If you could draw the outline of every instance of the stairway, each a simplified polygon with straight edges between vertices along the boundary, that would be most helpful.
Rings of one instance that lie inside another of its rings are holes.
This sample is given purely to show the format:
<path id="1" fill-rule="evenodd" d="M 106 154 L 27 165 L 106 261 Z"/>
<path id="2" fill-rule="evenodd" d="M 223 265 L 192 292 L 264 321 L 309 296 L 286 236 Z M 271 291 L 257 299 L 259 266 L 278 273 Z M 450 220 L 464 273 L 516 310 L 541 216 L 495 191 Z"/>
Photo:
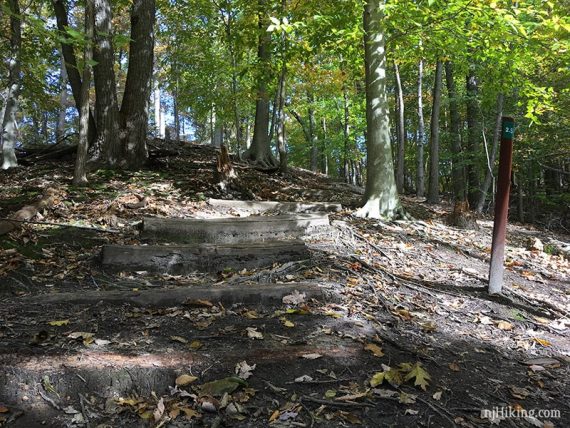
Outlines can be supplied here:
<path id="1" fill-rule="evenodd" d="M 277 209 L 281 212 L 294 211 L 290 213 L 267 216 L 234 217 L 205 219 L 187 218 L 170 218 L 144 217 L 141 235 L 144 245 L 106 245 L 102 251 L 102 263 L 105 269 L 114 272 L 130 272 L 143 271 L 181 275 L 196 272 L 218 272 L 226 270 L 256 269 L 271 266 L 275 263 L 283 263 L 308 259 L 310 254 L 306 245 L 301 239 L 314 233 L 325 231 L 330 226 L 328 214 L 319 211 L 338 211 L 338 204 L 310 204 L 266 202 L 264 207 L 263 202 L 233 201 L 242 211 L 250 204 L 254 211 L 268 211 Z"/>

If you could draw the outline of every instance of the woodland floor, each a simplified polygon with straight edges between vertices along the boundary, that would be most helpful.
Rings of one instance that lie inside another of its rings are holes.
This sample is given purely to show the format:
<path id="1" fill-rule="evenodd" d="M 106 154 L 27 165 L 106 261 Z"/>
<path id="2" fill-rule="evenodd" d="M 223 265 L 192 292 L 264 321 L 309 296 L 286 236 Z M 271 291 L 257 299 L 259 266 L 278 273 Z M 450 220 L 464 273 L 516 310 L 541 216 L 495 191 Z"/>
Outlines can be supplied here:
<path id="1" fill-rule="evenodd" d="M 42 161 L 0 175 L 0 218 L 37 199 L 47 187 L 58 191 L 58 203 L 28 224 L 0 240 L 0 426 L 180 427 L 184 426 L 289 427 L 345 426 L 444 427 L 451 426 L 570 427 L 570 260 L 553 252 L 548 240 L 570 242 L 569 237 L 519 224 L 509 224 L 504 295 L 492 298 L 485 292 L 493 221 L 489 218 L 478 218 L 479 230 L 464 231 L 445 225 L 450 205 L 427 205 L 415 198 L 402 198 L 414 221 L 383 222 L 358 219 L 350 215 L 360 198 L 359 190 L 297 168 L 286 175 L 268 174 L 237 163 L 238 180 L 228 194 L 221 194 L 211 186 L 215 153 L 211 148 L 189 145 L 172 147 L 179 154 L 154 158 L 150 169 L 136 173 L 103 171 L 90 175 L 90 189 L 74 188 L 70 183 L 72 164 L 70 160 Z M 134 243 L 139 240 L 137 227 L 143 215 L 212 217 L 243 214 L 235 210 L 217 211 L 205 202 L 210 198 L 341 202 L 346 210 L 331 215 L 331 232 L 308 237 L 311 259 L 259 270 L 182 276 L 106 273 L 98 264 L 102 244 Z M 247 305 L 223 305 L 214 301 L 177 299 L 177 291 L 205 285 L 213 287 L 260 287 L 260 300 Z M 326 291 L 319 299 L 291 294 L 288 305 L 262 297 L 272 283 L 314 283 Z M 482 417 L 481 410 L 497 408 L 559 410 L 560 418 L 528 417 L 497 419 Z M 528 249 L 529 237 L 546 242 L 545 251 Z M 145 305 L 128 301 L 131 296 L 145 296 Z M 111 292 L 125 299 L 104 300 Z"/>

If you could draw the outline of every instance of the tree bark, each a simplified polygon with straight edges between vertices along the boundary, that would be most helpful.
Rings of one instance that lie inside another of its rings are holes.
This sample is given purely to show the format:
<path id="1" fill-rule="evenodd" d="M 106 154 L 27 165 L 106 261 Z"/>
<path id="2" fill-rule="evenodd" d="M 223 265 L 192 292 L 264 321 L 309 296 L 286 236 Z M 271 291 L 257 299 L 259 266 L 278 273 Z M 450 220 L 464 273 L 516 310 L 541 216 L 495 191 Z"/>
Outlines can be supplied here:
<path id="1" fill-rule="evenodd" d="M 396 185 L 399 193 L 402 194 L 404 190 L 405 168 L 405 144 L 406 140 L 405 123 L 404 99 L 400 74 L 398 64 L 394 61 L 394 67 L 396 84 L 397 104 L 397 116 L 398 120 L 397 125 L 397 135 L 398 143 L 397 147 L 396 176 Z"/>
<path id="2" fill-rule="evenodd" d="M 279 155 L 279 171 L 286 174 L 288 168 L 287 161 L 287 154 L 285 130 L 285 96 L 286 86 L 285 82 L 286 76 L 286 66 L 284 62 L 281 71 L 278 90 L 279 92 L 278 111 L 277 122 L 277 147 Z"/>
<path id="3" fill-rule="evenodd" d="M 72 94 L 79 115 L 82 103 L 80 98 L 81 90 L 81 77 L 77 65 L 75 53 L 72 45 L 61 41 L 61 49 L 69 83 L 71 87 Z M 63 0 L 52 0 L 52 5 L 54 9 L 58 31 L 64 36 L 66 32 L 66 28 L 69 27 L 68 14 L 65 4 Z M 94 144 L 97 136 L 97 131 L 95 119 L 91 109 L 89 112 L 89 145 Z"/>
<path id="4" fill-rule="evenodd" d="M 96 96 L 95 104 L 98 136 L 98 143 L 102 146 L 104 161 L 109 167 L 117 167 L 122 155 L 119 134 L 119 111 L 117 102 L 114 63 L 114 55 L 112 41 L 112 14 L 109 0 L 95 0 L 95 40 L 94 59 L 97 63 L 94 68 L 94 77 Z"/>
<path id="5" fill-rule="evenodd" d="M 131 12 L 131 27 L 129 55 L 129 63 L 125 87 L 125 91 L 121 108 L 121 124 L 123 129 L 126 164 L 128 168 L 137 169 L 144 165 L 148 159 L 147 141 L 148 123 L 148 105 L 151 92 L 154 52 L 154 27 L 156 11 L 155 0 L 135 0 L 132 5 Z"/>
<path id="6" fill-rule="evenodd" d="M 89 144 L 88 138 L 89 122 L 89 89 L 91 81 L 91 64 L 93 53 L 94 23 L 94 0 L 86 0 L 85 13 L 85 34 L 87 41 L 84 53 L 84 63 L 81 90 L 80 96 L 81 102 L 79 130 L 79 139 L 76 158 L 73 182 L 74 185 L 83 185 L 87 184 L 87 180 L 85 168 Z"/>
<path id="7" fill-rule="evenodd" d="M 259 33 L 258 50 L 258 60 L 260 66 L 258 72 L 256 109 L 253 136 L 253 140 L 250 147 L 244 154 L 245 159 L 262 167 L 267 168 L 277 167 L 278 163 L 271 151 L 269 140 L 269 97 L 267 89 L 267 83 L 269 78 L 268 73 L 270 58 L 270 33 L 266 31 L 267 27 L 266 17 L 268 5 L 266 0 L 258 0 L 258 29 Z"/>
<path id="8" fill-rule="evenodd" d="M 307 95 L 307 99 L 309 104 L 308 109 L 308 130 L 310 149 L 310 166 L 312 172 L 318 172 L 318 151 L 317 138 L 315 130 L 315 120 L 314 101 L 314 97 L 312 93 L 308 92 Z"/>
<path id="9" fill-rule="evenodd" d="M 17 166 L 17 159 L 15 153 L 15 148 L 17 137 L 17 120 L 16 116 L 18 109 L 18 99 L 21 89 L 21 59 L 22 37 L 22 29 L 19 4 L 17 0 L 8 0 L 8 5 L 10 12 L 10 48 L 8 64 L 9 66 L 7 95 L 5 103 L 4 116 L 2 119 L 1 139 L 2 155 L 3 160 L 1 169 L 5 170 Z"/>
<path id="10" fill-rule="evenodd" d="M 65 61 L 62 54 L 61 56 L 60 75 L 61 92 L 60 90 L 60 109 L 58 114 L 58 118 L 56 126 L 56 130 L 55 134 L 56 138 L 56 142 L 60 142 L 65 133 L 65 129 L 66 115 L 68 96 L 67 87 L 67 74 L 65 65 Z M 89 110 L 88 112 L 88 120 L 89 118 Z"/>
<path id="11" fill-rule="evenodd" d="M 480 194 L 480 183 L 478 162 L 479 158 L 479 135 L 480 129 L 477 94 L 478 96 L 478 84 L 474 68 L 471 64 L 469 68 L 469 73 L 466 79 L 467 103 L 467 121 L 468 133 L 467 148 L 469 157 L 467 165 L 468 191 L 468 199 L 470 207 L 476 207 Z"/>
<path id="12" fill-rule="evenodd" d="M 500 93 L 497 98 L 497 108 L 491 153 L 488 161 L 489 163 L 484 180 L 476 207 L 476 212 L 482 213 L 488 192 L 494 178 L 493 171 L 500 140 L 501 124 L 503 112 L 504 98 L 504 94 Z"/>
<path id="13" fill-rule="evenodd" d="M 364 199 L 364 206 L 354 214 L 358 216 L 376 218 L 384 217 L 391 218 L 402 213 L 395 182 L 390 139 L 389 108 L 387 89 L 385 39 L 384 31 L 382 27 L 383 13 L 381 7 L 381 0 L 366 0 L 363 19 L 364 25 L 365 60 L 366 93 L 367 147 L 367 178 Z"/>
<path id="14" fill-rule="evenodd" d="M 449 101 L 450 123 L 451 146 L 453 158 L 452 161 L 452 171 L 453 187 L 455 203 L 463 203 L 466 199 L 466 189 L 464 165 L 462 157 L 461 132 L 460 130 L 461 122 L 458 105 L 458 96 L 454 79 L 453 70 L 453 64 L 449 61 L 445 63 L 446 81 L 448 92 Z"/>
<path id="15" fill-rule="evenodd" d="M 425 176 L 424 153 L 424 149 L 426 144 L 424 115 L 423 110 L 423 59 L 420 59 L 418 70 L 418 130 L 417 153 L 417 165 L 416 188 L 416 194 L 418 198 L 423 198 L 425 194 Z"/>
<path id="16" fill-rule="evenodd" d="M 433 102 L 430 129 L 430 150 L 429 169 L 430 173 L 429 178 L 429 184 L 427 202 L 432 204 L 439 203 L 440 199 L 439 190 L 439 120 L 441 103 L 442 73 L 443 67 L 441 61 L 438 61 L 436 67 L 435 78 L 433 92 Z"/>
<path id="17" fill-rule="evenodd" d="M 349 183 L 349 147 L 350 143 L 349 139 L 350 133 L 350 125 L 349 121 L 350 117 L 349 105 L 348 92 L 345 85 L 343 87 L 343 108 L 344 112 L 343 129 L 343 139 L 344 143 L 343 158 L 343 175 L 345 182 Z"/>

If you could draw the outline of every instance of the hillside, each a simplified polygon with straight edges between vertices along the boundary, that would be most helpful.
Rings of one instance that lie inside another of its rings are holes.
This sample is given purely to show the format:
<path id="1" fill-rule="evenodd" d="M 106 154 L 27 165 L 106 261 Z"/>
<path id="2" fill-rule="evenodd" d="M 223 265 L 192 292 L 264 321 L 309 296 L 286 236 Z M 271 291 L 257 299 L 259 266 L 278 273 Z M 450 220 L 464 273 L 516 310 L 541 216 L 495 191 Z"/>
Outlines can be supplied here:
<path id="1" fill-rule="evenodd" d="M 350 214 L 360 201 L 362 189 L 331 180 L 321 174 L 293 168 L 287 175 L 259 170 L 237 161 L 233 164 L 238 176 L 226 192 L 213 185 L 216 151 L 208 146 L 165 144 L 154 150 L 149 168 L 138 172 L 102 170 L 89 175 L 89 187 L 72 187 L 72 158 L 42 159 L 40 155 L 29 156 L 27 165 L 0 174 L 0 217 L 5 218 L 49 192 L 50 202 L 31 220 L 0 237 L 0 385 L 0 425 L 30 427 L 46 421 L 45 426 L 323 426 L 489 426 L 499 421 L 496 416 L 482 415 L 482 409 L 555 410 L 561 414 L 526 416 L 501 422 L 507 426 L 562 426 L 570 417 L 568 377 L 570 373 L 570 265 L 567 236 L 521 224 L 509 224 L 504 295 L 492 297 L 485 292 L 493 219 L 479 217 L 477 230 L 460 230 L 446 225 L 451 204 L 429 205 L 413 197 L 401 198 L 412 220 L 388 222 L 357 219 Z M 143 217 L 215 219 L 284 216 L 279 207 L 268 211 L 217 205 L 210 199 L 341 203 L 342 211 L 328 213 L 331 226 L 302 237 L 309 256 L 253 269 L 228 269 L 222 264 L 207 272 L 115 271 L 101 265 L 102 246 L 153 244 L 140 232 Z"/>

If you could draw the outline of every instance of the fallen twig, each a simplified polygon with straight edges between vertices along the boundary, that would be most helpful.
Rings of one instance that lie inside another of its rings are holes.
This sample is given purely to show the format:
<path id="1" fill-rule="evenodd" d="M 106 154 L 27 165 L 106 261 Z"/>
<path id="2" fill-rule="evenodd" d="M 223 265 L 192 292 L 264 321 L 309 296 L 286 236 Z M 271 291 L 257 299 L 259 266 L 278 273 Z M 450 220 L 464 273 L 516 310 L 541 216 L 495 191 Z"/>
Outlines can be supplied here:
<path id="1" fill-rule="evenodd" d="M 12 222 L 22 224 L 31 224 L 52 226 L 70 228 L 75 228 L 80 229 L 114 234 L 121 232 L 115 229 L 106 229 L 90 226 L 85 226 L 77 225 L 66 223 L 44 222 L 27 220 L 18 220 L 10 218 L 0 218 L 0 221 Z M 0 231 L 0 235 L 2 235 L 4 231 Z"/>
<path id="2" fill-rule="evenodd" d="M 307 401 L 332 407 L 375 407 L 371 404 L 367 403 L 345 402 L 340 402 L 321 399 L 315 398 L 308 396 L 302 396 L 300 401 Z"/>

